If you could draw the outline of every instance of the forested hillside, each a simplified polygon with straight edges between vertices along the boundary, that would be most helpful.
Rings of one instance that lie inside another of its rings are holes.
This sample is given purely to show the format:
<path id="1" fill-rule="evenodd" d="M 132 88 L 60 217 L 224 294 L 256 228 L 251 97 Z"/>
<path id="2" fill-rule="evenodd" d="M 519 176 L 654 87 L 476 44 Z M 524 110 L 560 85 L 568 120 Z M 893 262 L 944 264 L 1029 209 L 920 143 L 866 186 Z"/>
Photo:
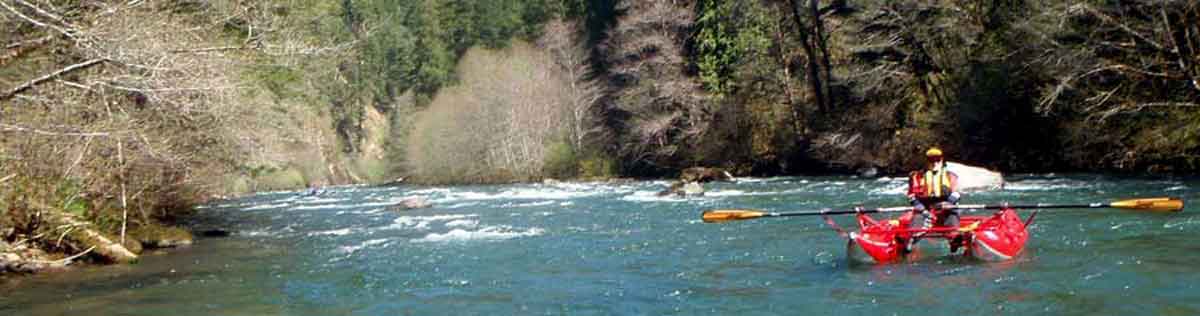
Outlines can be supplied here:
<path id="1" fill-rule="evenodd" d="M 45 217 L 48 211 L 90 221 L 103 231 L 123 239 L 127 230 L 153 224 L 214 195 L 348 183 L 378 183 L 400 178 L 426 183 L 467 183 L 529 181 L 547 178 L 660 177 L 690 166 L 722 166 L 744 175 L 850 172 L 867 167 L 895 173 L 917 166 L 922 148 L 941 145 L 954 159 L 1010 171 L 1195 172 L 1200 163 L 1200 5 L 1194 1 L 919 1 L 507 0 L 485 1 L 417 0 L 298 0 L 136 1 L 0 0 L 0 210 L 0 237 L 55 235 L 63 221 Z"/>

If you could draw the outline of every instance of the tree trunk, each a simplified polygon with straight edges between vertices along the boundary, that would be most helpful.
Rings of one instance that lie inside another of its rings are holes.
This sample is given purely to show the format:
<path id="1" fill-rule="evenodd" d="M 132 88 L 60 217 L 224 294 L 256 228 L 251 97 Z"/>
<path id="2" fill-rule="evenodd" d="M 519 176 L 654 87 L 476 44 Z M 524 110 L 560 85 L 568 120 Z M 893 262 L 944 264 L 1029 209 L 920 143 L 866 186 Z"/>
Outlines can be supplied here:
<path id="1" fill-rule="evenodd" d="M 91 223 L 76 218 L 72 215 L 45 205 L 35 204 L 34 207 L 47 215 L 48 223 L 53 227 L 66 227 L 64 238 L 82 249 L 94 247 L 94 253 L 109 261 L 117 263 L 129 263 L 138 260 L 138 255 L 131 251 L 114 238 L 94 229 Z"/>
<path id="2" fill-rule="evenodd" d="M 819 34 L 810 34 L 813 28 L 803 21 L 802 6 L 795 0 L 789 0 L 792 7 L 792 15 L 797 28 L 800 39 L 807 58 L 808 81 L 818 107 L 822 113 L 829 111 L 829 106 L 826 102 L 824 83 L 822 79 L 819 63 L 818 50 L 812 38 L 814 36 L 819 36 Z M 813 24 L 818 24 L 819 20 L 815 20 Z M 813 0 L 814 3 L 818 1 Z"/>

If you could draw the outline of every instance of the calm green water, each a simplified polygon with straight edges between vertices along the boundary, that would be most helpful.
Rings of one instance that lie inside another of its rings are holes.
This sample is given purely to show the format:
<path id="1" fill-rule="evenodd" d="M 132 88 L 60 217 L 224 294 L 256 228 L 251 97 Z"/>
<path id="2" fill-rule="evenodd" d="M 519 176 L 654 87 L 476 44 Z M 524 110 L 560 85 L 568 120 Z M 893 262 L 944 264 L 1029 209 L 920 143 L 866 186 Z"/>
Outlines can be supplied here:
<path id="1" fill-rule="evenodd" d="M 849 265 L 844 256 L 845 243 L 818 218 L 796 217 L 709 224 L 698 221 L 702 209 L 739 207 L 781 211 L 850 206 L 860 202 L 869 207 L 901 205 L 902 180 L 816 177 L 756 179 L 709 185 L 706 197 L 675 199 L 654 197 L 666 182 L 450 187 L 341 187 L 318 197 L 300 198 L 287 191 L 205 205 L 191 225 L 197 229 L 223 228 L 235 232 L 232 237 L 201 239 L 193 247 L 145 257 L 138 265 L 94 267 L 0 282 L 0 315 L 411 315 L 520 315 L 543 314 L 598 315 L 794 314 L 881 315 L 1011 314 L 1016 315 L 1200 315 L 1200 209 L 1165 215 L 1113 210 L 1050 210 L 1039 213 L 1024 255 L 1005 263 L 983 263 L 935 256 L 914 262 L 881 266 Z M 1008 190 L 967 195 L 965 202 L 1073 203 L 1168 195 L 1195 201 L 1200 197 L 1200 181 L 1180 179 L 1128 179 L 1083 175 L 1011 177 Z M 436 207 L 400 213 L 385 210 L 385 206 L 411 196 L 428 197 Z M 839 223 L 851 226 L 851 217 L 841 217 Z"/>

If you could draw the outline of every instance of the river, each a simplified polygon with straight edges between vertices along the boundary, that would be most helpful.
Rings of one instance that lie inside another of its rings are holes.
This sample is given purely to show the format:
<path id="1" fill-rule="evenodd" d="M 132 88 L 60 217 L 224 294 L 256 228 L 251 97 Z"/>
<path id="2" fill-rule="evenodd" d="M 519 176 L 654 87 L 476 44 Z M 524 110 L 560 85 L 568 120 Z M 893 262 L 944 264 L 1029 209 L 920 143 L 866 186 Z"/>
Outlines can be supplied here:
<path id="1" fill-rule="evenodd" d="M 228 238 L 200 238 L 193 246 L 145 256 L 138 264 L 89 267 L 0 281 L 0 315 L 527 315 L 802 314 L 825 315 L 1082 315 L 1105 314 L 1200 315 L 1200 242 L 1200 212 L 1191 206 L 1180 214 L 1153 214 L 1110 209 L 1042 210 L 1030 228 L 1030 240 L 1024 253 L 1010 262 L 988 263 L 937 256 L 891 265 L 849 264 L 845 258 L 845 242 L 818 217 L 771 218 L 714 224 L 699 221 L 701 210 L 716 208 L 754 208 L 778 211 L 849 207 L 860 203 L 869 207 L 903 205 L 901 178 L 863 179 L 848 177 L 782 177 L 709 184 L 704 197 L 664 198 L 655 196 L 668 182 L 578 183 L 442 187 L 336 187 L 317 197 L 298 197 L 295 192 L 273 192 L 203 205 L 186 224 L 196 230 L 219 228 L 233 232 Z M 1098 175 L 1029 175 L 1010 178 L 1006 190 L 967 194 L 964 203 L 1066 203 L 1103 202 L 1131 197 L 1174 196 L 1193 202 L 1200 198 L 1200 179 L 1130 179 Z M 413 195 L 428 198 L 435 207 L 401 212 L 385 208 Z M 844 226 L 853 225 L 851 216 L 836 218 Z"/>

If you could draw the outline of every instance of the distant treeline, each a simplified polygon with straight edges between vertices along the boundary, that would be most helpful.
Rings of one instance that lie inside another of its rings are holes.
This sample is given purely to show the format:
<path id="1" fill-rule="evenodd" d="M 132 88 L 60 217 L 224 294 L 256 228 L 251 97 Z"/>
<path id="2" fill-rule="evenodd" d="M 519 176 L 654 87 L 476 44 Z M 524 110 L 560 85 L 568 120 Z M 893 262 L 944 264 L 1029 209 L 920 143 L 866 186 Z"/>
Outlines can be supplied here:
<path id="1" fill-rule="evenodd" d="M 444 0 L 134 1 L 0 0 L 0 185 L 0 238 L 12 241 L 30 239 L 61 251 L 81 251 L 85 246 L 48 240 L 74 228 L 47 221 L 46 211 L 63 223 L 80 219 L 113 236 L 151 226 L 215 195 L 344 183 L 387 182 L 399 178 L 428 183 L 478 183 L 564 178 L 669 177 L 690 166 L 721 166 L 743 176 L 844 172 L 873 168 L 895 173 L 918 166 L 923 148 L 939 145 L 954 159 L 1009 171 L 1195 172 L 1200 166 L 1200 3 L 1193 1 L 840 1 Z"/>
<path id="2" fill-rule="evenodd" d="M 587 86 L 575 101 L 554 101 L 560 112 L 575 108 L 577 126 L 501 124 L 502 115 L 454 119 L 475 127 L 495 123 L 491 128 L 455 128 L 434 136 L 416 117 L 392 130 L 391 171 L 432 182 L 486 182 L 586 175 L 669 176 L 683 168 L 698 165 L 725 166 L 743 174 L 765 175 L 851 171 L 872 167 L 895 173 L 917 166 L 923 147 L 942 146 L 955 159 L 1015 172 L 1045 171 L 1194 172 L 1200 164 L 1200 4 L 1193 1 L 714 1 L 365 1 L 342 1 L 341 15 L 361 46 L 352 78 L 378 104 L 412 103 L 415 111 L 445 111 L 453 106 L 475 114 L 475 106 L 499 112 L 534 107 L 529 97 L 503 97 L 480 81 L 493 79 L 515 84 L 519 79 L 481 71 L 467 52 L 472 46 L 503 50 L 514 40 L 535 43 L 542 52 L 579 44 L 587 52 L 581 68 L 576 54 L 551 54 L 549 61 L 523 48 L 502 57 L 529 63 L 555 63 L 556 82 L 572 87 Z M 520 141 L 539 150 L 500 150 L 512 138 L 536 134 Z M 525 85 L 509 89 L 557 89 L 562 87 Z M 499 160 L 527 160 L 518 169 Z M 552 128 L 552 133 L 530 133 L 527 128 Z M 442 95 L 443 88 L 460 85 L 464 88 Z M 567 115 L 555 116 L 554 122 L 573 120 Z M 440 152 L 429 146 L 443 142 Z M 569 29 L 573 36 L 555 34 Z"/>

